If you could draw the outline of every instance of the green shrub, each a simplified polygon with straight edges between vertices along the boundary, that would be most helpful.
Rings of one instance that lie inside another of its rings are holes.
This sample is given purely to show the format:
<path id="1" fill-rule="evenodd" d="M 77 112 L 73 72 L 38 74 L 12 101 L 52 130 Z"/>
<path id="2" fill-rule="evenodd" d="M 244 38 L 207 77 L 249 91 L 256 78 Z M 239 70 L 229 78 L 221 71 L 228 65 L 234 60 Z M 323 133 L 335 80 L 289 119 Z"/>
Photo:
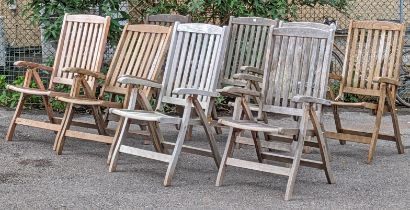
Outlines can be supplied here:
<path id="1" fill-rule="evenodd" d="M 125 11 L 121 11 L 120 8 L 122 0 L 45 0 L 31 0 L 25 7 L 24 12 L 29 19 L 35 24 L 42 26 L 44 30 L 44 36 L 46 40 L 53 41 L 57 41 L 60 34 L 63 18 L 66 13 L 75 14 L 85 14 L 96 13 L 101 16 L 111 16 L 110 32 L 108 38 L 111 44 L 115 45 L 120 37 L 122 28 L 120 24 L 120 21 L 128 19 L 128 15 Z"/>
<path id="2" fill-rule="evenodd" d="M 281 0 L 160 0 L 157 4 L 150 0 L 144 0 L 145 4 L 141 4 L 142 0 L 128 0 L 135 5 L 146 5 L 145 11 L 143 13 L 153 14 L 166 13 L 176 13 L 184 15 L 191 15 L 195 21 L 205 22 L 209 22 L 217 24 L 227 24 L 230 16 L 254 16 L 286 20 L 296 16 L 297 7 L 303 5 L 314 6 L 318 4 L 321 5 L 328 5 L 335 8 L 340 11 L 345 11 L 347 4 L 350 0 Z"/>

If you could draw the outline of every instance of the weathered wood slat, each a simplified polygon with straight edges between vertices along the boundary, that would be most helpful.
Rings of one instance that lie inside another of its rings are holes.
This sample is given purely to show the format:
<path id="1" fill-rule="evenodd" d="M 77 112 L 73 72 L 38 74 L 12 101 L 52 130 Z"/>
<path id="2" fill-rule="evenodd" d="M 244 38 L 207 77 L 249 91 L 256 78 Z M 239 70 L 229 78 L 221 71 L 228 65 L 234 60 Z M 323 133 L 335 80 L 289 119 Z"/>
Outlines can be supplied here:
<path id="1" fill-rule="evenodd" d="M 163 162 L 170 162 L 171 158 L 171 156 L 167 154 L 163 154 L 146 150 L 140 149 L 133 147 L 122 145 L 121 144 L 119 151 L 119 152 L 133 155 L 146 158 L 152 159 Z"/>
<path id="2" fill-rule="evenodd" d="M 228 158 L 226 162 L 227 165 L 243 168 L 248 169 L 264 172 L 276 174 L 285 176 L 289 176 L 290 170 L 289 168 L 282 167 L 269 165 L 267 164 L 257 163 L 249 161 L 242 160 L 234 158 Z"/>

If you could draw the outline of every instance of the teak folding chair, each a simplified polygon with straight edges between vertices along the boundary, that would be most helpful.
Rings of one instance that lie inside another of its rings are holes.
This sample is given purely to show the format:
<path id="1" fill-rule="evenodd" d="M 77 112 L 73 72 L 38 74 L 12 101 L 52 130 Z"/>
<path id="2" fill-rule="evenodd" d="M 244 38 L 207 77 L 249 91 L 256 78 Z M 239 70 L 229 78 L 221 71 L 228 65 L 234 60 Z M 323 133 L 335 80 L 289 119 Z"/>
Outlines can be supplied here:
<path id="1" fill-rule="evenodd" d="M 66 14 L 64 18 L 53 67 L 49 67 L 39 64 L 22 61 L 15 62 L 15 66 L 26 68 L 25 78 L 23 87 L 19 87 L 11 85 L 6 86 L 9 89 L 21 93 L 19 101 L 9 127 L 6 137 L 8 141 L 12 140 L 17 125 L 22 125 L 55 131 L 60 129 L 59 123 L 60 119 L 54 117 L 50 103 L 50 99 L 59 96 L 69 95 L 68 93 L 58 92 L 54 90 L 57 85 L 72 85 L 74 80 L 74 74 L 62 70 L 67 67 L 76 67 L 87 68 L 93 73 L 97 73 L 101 70 L 110 22 L 110 17 L 103 17 L 92 15 L 70 15 Z M 49 122 L 38 121 L 19 117 L 22 113 L 25 100 L 32 95 L 42 96 L 45 109 L 48 116 Z M 51 73 L 51 77 L 49 83 L 49 87 L 46 89 L 40 77 L 38 70 L 44 70 Z M 92 77 L 87 77 L 85 81 L 93 92 L 96 88 L 96 79 Z M 32 78 L 39 88 L 29 88 Z"/>
<path id="2" fill-rule="evenodd" d="M 245 89 L 237 89 L 229 93 L 242 96 L 236 98 L 234 115 L 232 119 L 220 119 L 219 122 L 223 125 L 231 127 L 218 175 L 216 185 L 221 186 L 227 165 L 282 175 L 289 177 L 285 196 L 285 200 L 289 200 L 291 197 L 299 165 L 316 168 L 324 170 L 328 183 L 333 183 L 333 176 L 330 167 L 326 144 L 323 134 L 321 120 L 323 104 L 330 104 L 330 101 L 325 100 L 327 80 L 329 72 L 329 65 L 334 35 L 334 30 L 332 29 L 326 31 L 312 28 L 276 28 L 271 26 L 268 40 L 263 80 L 262 92 Z M 251 131 L 257 156 L 259 163 L 233 158 L 234 145 L 239 134 L 245 130 Z M 276 135 L 287 136 L 294 140 L 292 144 L 293 149 L 290 156 L 275 153 L 268 151 L 263 151 L 264 146 L 270 143 L 260 141 L 258 132 L 269 133 Z M 281 122 L 267 122 L 264 113 L 272 113 L 298 117 L 297 127 L 281 126 Z M 321 161 L 301 159 L 303 145 L 320 148 Z M 255 121 L 246 99 L 246 95 L 261 97 L 258 110 L 258 120 Z M 262 162 L 266 160 L 270 160 L 288 163 L 291 167 L 277 166 Z M 307 137 L 312 135 L 317 137 L 317 142 L 306 141 Z M 247 120 L 239 119 L 241 108 L 245 114 Z M 313 126 L 313 130 L 308 130 L 309 120 Z"/>
<path id="3" fill-rule="evenodd" d="M 129 25 L 127 24 L 124 29 L 108 71 L 107 76 L 100 74 L 94 74 L 87 69 L 79 68 L 67 68 L 66 71 L 76 75 L 74 86 L 78 89 L 68 97 L 57 97 L 58 100 L 68 103 L 61 127 L 55 141 L 55 147 L 57 154 L 61 154 L 64 147 L 65 137 L 74 137 L 80 139 L 108 143 L 113 143 L 113 137 L 107 134 L 108 115 L 103 116 L 100 110 L 101 107 L 110 108 L 122 108 L 128 106 L 128 99 L 131 89 L 125 85 L 117 82 L 117 79 L 122 75 L 129 75 L 144 79 L 155 81 L 160 77 L 162 64 L 163 64 L 168 47 L 172 28 L 163 26 L 151 25 Z M 91 106 L 96 125 L 91 127 L 98 129 L 98 134 L 86 132 L 82 132 L 70 129 L 72 122 L 74 105 Z M 95 95 L 84 81 L 85 77 L 94 77 L 106 80 L 101 90 L 99 97 L 95 99 Z M 149 100 L 152 92 L 150 87 L 143 89 L 144 95 Z M 113 96 L 124 96 L 124 102 L 115 102 Z M 84 89 L 86 97 L 79 97 L 78 91 L 80 87 Z M 110 100 L 105 100 L 106 95 L 110 96 Z"/>
<path id="4" fill-rule="evenodd" d="M 220 70 L 222 66 L 227 40 L 228 28 L 205 24 L 194 23 L 188 24 L 180 24 L 177 22 L 174 26 L 173 36 L 169 53 L 167 59 L 165 74 L 162 85 L 157 83 L 126 76 L 120 77 L 120 82 L 137 86 L 145 86 L 157 88 L 161 88 L 160 95 L 156 111 L 153 111 L 147 101 L 141 93 L 138 87 L 133 89 L 128 109 L 112 109 L 111 112 L 121 116 L 125 122 L 121 128 L 120 134 L 118 138 L 109 169 L 111 172 L 116 170 L 117 160 L 120 153 L 125 153 L 156 160 L 169 163 L 165 178 L 164 185 L 167 186 L 171 185 L 171 181 L 177 162 L 181 150 L 192 153 L 205 156 L 213 157 L 218 168 L 221 160 L 209 121 L 215 97 L 219 95 L 216 91 Z M 155 152 L 123 145 L 123 140 L 128 129 L 130 119 L 134 119 L 148 122 L 149 129 L 152 133 Z M 203 125 L 210 144 L 211 150 L 202 149 L 183 145 L 188 126 L 190 124 Z M 175 124 L 180 124 L 180 128 L 176 143 L 165 142 L 159 129 L 158 123 Z M 158 111 L 165 103 L 183 106 L 185 107 L 182 118 L 168 116 Z M 144 110 L 136 111 L 132 109 L 138 97 L 139 102 L 145 104 Z M 193 106 L 199 119 L 192 119 L 191 112 Z M 170 148 L 174 148 L 171 156 L 166 150 Z"/>
<path id="5" fill-rule="evenodd" d="M 157 14 L 155 15 L 146 15 L 146 19 L 145 17 L 144 22 L 146 24 L 160 25 L 165 26 L 173 26 L 175 22 L 186 23 L 190 23 L 191 21 L 191 16 L 188 15 L 186 16 L 175 14 Z"/>
<path id="6" fill-rule="evenodd" d="M 264 63 L 266 44 L 270 26 L 279 27 L 279 21 L 266 18 L 254 17 L 232 17 L 231 15 L 229 23 L 230 30 L 229 39 L 230 40 L 228 46 L 225 60 L 226 60 L 224 68 L 222 69 L 220 82 L 222 86 L 251 86 L 255 85 L 259 91 L 259 86 L 256 82 L 262 82 L 262 78 L 247 77 L 247 74 L 255 74 L 259 77 L 263 72 Z"/>
<path id="7" fill-rule="evenodd" d="M 180 24 L 187 23 L 191 23 L 191 16 L 188 15 L 186 16 L 175 14 L 157 14 L 155 15 L 146 15 L 146 17 L 144 20 L 145 24 L 150 24 L 168 26 L 173 26 L 175 22 L 179 22 Z M 188 140 L 192 138 L 192 131 L 193 127 L 191 125 L 188 130 L 187 136 Z M 180 106 L 176 106 L 176 110 L 179 116 L 182 116 L 183 112 L 183 111 Z M 178 125 L 176 125 L 176 128 L 179 129 Z M 148 142 L 147 140 L 144 144 L 145 144 L 149 143 Z"/>
<path id="8" fill-rule="evenodd" d="M 368 156 L 368 164 L 372 161 L 378 139 L 395 142 L 399 154 L 404 153 L 404 148 L 401 139 L 396 107 L 395 103 L 396 99 L 396 93 L 399 82 L 400 70 L 404 36 L 406 28 L 405 24 L 379 21 L 351 21 L 349 27 L 348 39 L 347 46 L 343 68 L 342 80 L 340 86 L 339 93 L 332 105 L 337 132 L 325 132 L 326 137 L 340 140 L 341 144 L 345 144 L 345 141 L 351 141 L 370 145 Z M 360 107 L 377 111 L 374 128 L 371 133 L 342 128 L 338 110 L 339 107 Z M 390 112 L 393 126 L 394 136 L 382 134 L 380 134 L 380 128 L 382 116 L 384 112 Z M 354 94 L 370 96 L 374 97 L 378 99 L 377 103 L 366 102 L 352 103 L 344 102 L 344 94 Z"/>

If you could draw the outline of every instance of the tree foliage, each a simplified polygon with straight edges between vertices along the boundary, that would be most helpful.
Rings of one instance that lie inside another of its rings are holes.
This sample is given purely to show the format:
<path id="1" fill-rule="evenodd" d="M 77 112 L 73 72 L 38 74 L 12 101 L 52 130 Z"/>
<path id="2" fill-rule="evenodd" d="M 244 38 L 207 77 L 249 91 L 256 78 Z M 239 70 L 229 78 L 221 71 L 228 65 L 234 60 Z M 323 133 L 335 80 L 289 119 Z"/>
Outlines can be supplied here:
<path id="1" fill-rule="evenodd" d="M 151 1 L 144 1 L 148 6 L 145 12 L 150 14 L 167 13 L 176 13 L 186 15 L 191 15 L 195 21 L 206 22 L 210 22 L 218 24 L 227 24 L 230 16 L 254 16 L 286 20 L 296 16 L 296 9 L 300 6 L 305 5 L 309 6 L 322 5 L 327 5 L 335 8 L 340 11 L 345 11 L 349 0 L 161 0 L 154 3 Z M 140 4 L 142 0 L 129 0 L 136 4 Z"/>
<path id="2" fill-rule="evenodd" d="M 63 17 L 65 13 L 76 14 L 96 14 L 102 16 L 111 16 L 111 24 L 109 38 L 110 41 L 115 43 L 118 39 L 121 33 L 121 28 L 120 21 L 128 19 L 128 15 L 125 11 L 121 11 L 120 8 L 122 0 L 33 0 L 27 4 L 24 10 L 25 14 L 30 18 L 32 22 L 41 26 L 44 30 L 44 36 L 46 40 L 57 40 L 61 29 Z"/>

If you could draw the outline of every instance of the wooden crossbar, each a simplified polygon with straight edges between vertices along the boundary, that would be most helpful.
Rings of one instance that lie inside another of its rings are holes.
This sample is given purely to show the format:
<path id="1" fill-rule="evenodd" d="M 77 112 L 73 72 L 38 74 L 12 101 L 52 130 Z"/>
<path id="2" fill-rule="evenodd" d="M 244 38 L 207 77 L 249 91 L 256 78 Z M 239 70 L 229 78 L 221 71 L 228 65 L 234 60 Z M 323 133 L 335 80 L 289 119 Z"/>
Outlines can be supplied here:
<path id="1" fill-rule="evenodd" d="M 171 155 L 154 152 L 137 148 L 123 145 L 121 145 L 119 151 L 119 152 L 133 155 L 145 158 L 152 159 L 164 162 L 170 162 L 171 158 Z"/>
<path id="2" fill-rule="evenodd" d="M 47 122 L 38 121 L 29 119 L 21 118 L 19 117 L 18 119 L 17 117 L 15 123 L 21 125 L 29 126 L 37 128 L 45 129 L 48 130 L 57 131 L 60 129 L 60 125 L 56 124 L 54 124 Z"/>
<path id="3" fill-rule="evenodd" d="M 194 147 L 185 145 L 182 145 L 182 152 L 186 152 L 187 153 L 199 155 L 209 157 L 213 157 L 211 150 L 199 148 L 198 147 Z M 175 147 L 175 143 L 169 142 L 163 142 L 164 146 L 168 149 L 173 149 Z"/>
<path id="4" fill-rule="evenodd" d="M 260 143 L 263 148 L 265 148 L 277 150 L 282 151 L 286 151 L 290 152 L 291 149 L 289 144 L 276 141 L 269 142 L 269 141 L 260 140 Z M 240 136 L 236 139 L 236 143 L 248 145 L 254 145 L 254 142 L 252 138 Z"/>
<path id="5" fill-rule="evenodd" d="M 355 135 L 370 137 L 372 136 L 372 133 L 359 131 L 355 130 L 346 129 L 342 129 L 342 133 L 345 133 Z M 378 136 L 378 140 L 379 139 L 390 141 L 394 141 L 395 142 L 396 140 L 394 136 L 385 134 L 380 134 L 379 132 Z"/>
<path id="6" fill-rule="evenodd" d="M 349 134 L 345 133 L 340 133 L 325 131 L 327 132 L 324 132 L 325 137 L 328 138 L 340 140 L 347 141 L 351 141 L 359 143 L 368 144 L 370 144 L 371 140 L 371 138 L 369 137 L 358 135 Z"/>
<path id="7" fill-rule="evenodd" d="M 65 136 L 74 138 L 78 138 L 82 140 L 85 140 L 98 142 L 111 144 L 113 141 L 113 137 L 96 134 L 88 133 L 79 131 L 71 130 L 67 130 L 65 134 Z"/>
<path id="8" fill-rule="evenodd" d="M 266 152 L 261 152 L 262 156 L 264 159 L 282 162 L 287 163 L 292 163 L 294 158 L 289 156 L 277 154 L 268 153 Z M 319 161 L 312 160 L 308 159 L 301 159 L 300 161 L 300 165 L 303 166 L 315 168 L 320 169 L 324 169 L 323 164 L 323 162 Z"/>
<path id="9" fill-rule="evenodd" d="M 234 166 L 236 167 L 249 169 L 258 171 L 276 174 L 285 176 L 289 176 L 290 170 L 290 168 L 282 167 L 278 166 L 274 166 L 266 164 L 253 162 L 249 161 L 242 160 L 234 158 L 227 158 L 226 165 Z"/>

